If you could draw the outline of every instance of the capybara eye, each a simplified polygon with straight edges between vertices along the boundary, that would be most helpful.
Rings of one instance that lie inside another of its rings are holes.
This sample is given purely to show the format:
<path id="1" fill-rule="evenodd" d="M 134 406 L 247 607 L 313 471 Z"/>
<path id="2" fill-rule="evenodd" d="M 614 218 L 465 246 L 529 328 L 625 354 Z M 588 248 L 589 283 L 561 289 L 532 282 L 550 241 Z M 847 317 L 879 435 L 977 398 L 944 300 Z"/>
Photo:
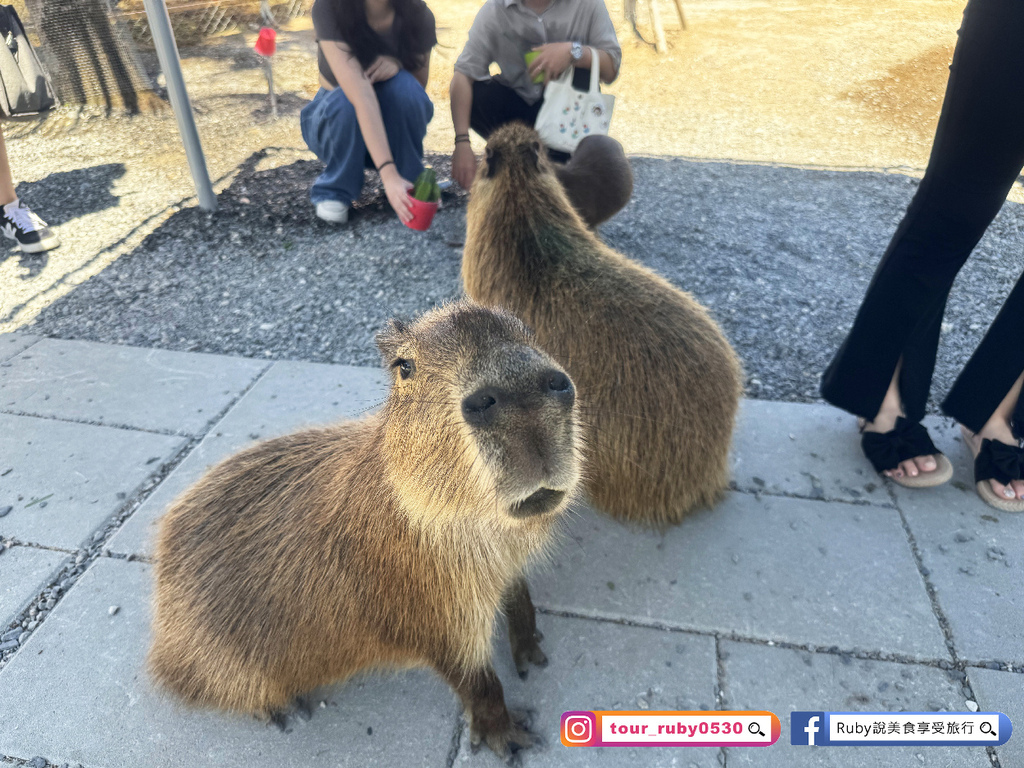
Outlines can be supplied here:
<path id="1" fill-rule="evenodd" d="M 397 358 L 392 364 L 393 368 L 397 367 L 399 370 L 399 374 L 402 379 L 405 380 L 409 379 L 415 372 L 415 365 L 414 361 L 401 358 Z"/>

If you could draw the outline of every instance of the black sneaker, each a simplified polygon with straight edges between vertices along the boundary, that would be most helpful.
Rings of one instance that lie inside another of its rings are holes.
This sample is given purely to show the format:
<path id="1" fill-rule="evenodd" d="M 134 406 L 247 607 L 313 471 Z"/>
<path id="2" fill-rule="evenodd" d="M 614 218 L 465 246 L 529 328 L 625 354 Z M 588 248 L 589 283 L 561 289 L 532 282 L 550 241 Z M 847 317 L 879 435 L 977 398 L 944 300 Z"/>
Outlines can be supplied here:
<path id="1" fill-rule="evenodd" d="M 7 238 L 15 241 L 19 244 L 22 251 L 26 253 L 35 253 L 53 249 L 60 245 L 60 240 L 42 219 L 34 213 L 22 202 L 18 199 L 0 208 L 0 230 Z"/>

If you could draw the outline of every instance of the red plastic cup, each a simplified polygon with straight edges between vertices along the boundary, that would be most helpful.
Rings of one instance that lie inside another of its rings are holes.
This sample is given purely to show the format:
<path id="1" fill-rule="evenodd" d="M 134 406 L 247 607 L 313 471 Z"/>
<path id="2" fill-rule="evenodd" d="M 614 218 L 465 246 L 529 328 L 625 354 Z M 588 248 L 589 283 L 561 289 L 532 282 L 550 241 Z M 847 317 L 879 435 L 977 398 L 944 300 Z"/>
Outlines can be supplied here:
<path id="1" fill-rule="evenodd" d="M 409 196 L 413 218 L 405 224 L 410 228 L 419 231 L 426 231 L 430 226 L 439 206 L 439 202 L 425 202 Z"/>
<path id="2" fill-rule="evenodd" d="M 260 29 L 258 37 L 254 47 L 256 52 L 262 56 L 269 57 L 275 53 L 276 49 L 276 32 L 274 29 L 265 27 Z"/>

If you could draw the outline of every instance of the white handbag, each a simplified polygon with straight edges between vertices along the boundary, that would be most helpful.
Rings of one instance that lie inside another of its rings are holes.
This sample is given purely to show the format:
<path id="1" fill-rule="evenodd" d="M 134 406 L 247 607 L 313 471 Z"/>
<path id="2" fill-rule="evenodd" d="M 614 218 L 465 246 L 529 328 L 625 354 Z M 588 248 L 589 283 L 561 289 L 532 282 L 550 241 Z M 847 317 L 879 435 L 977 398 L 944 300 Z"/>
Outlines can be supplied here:
<path id="1" fill-rule="evenodd" d="M 551 149 L 572 153 L 582 139 L 588 135 L 597 134 L 607 135 L 614 105 L 615 95 L 602 94 L 599 89 L 599 61 L 597 49 L 591 48 L 592 60 L 589 92 L 577 91 L 572 85 L 575 68 L 570 66 L 558 79 L 550 81 L 545 88 L 543 103 L 535 122 L 535 128 L 544 144 Z"/>

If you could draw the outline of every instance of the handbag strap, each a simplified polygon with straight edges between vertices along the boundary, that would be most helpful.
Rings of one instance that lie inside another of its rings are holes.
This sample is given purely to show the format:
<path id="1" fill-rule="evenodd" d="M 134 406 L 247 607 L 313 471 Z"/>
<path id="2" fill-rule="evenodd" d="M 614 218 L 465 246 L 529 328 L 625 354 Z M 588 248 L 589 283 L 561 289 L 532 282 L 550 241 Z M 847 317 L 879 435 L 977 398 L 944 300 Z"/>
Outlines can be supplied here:
<path id="1" fill-rule="evenodd" d="M 600 93 L 599 82 L 599 70 L 600 62 L 598 48 L 590 47 L 592 55 L 590 82 L 590 86 L 589 91 L 592 96 Z"/>

